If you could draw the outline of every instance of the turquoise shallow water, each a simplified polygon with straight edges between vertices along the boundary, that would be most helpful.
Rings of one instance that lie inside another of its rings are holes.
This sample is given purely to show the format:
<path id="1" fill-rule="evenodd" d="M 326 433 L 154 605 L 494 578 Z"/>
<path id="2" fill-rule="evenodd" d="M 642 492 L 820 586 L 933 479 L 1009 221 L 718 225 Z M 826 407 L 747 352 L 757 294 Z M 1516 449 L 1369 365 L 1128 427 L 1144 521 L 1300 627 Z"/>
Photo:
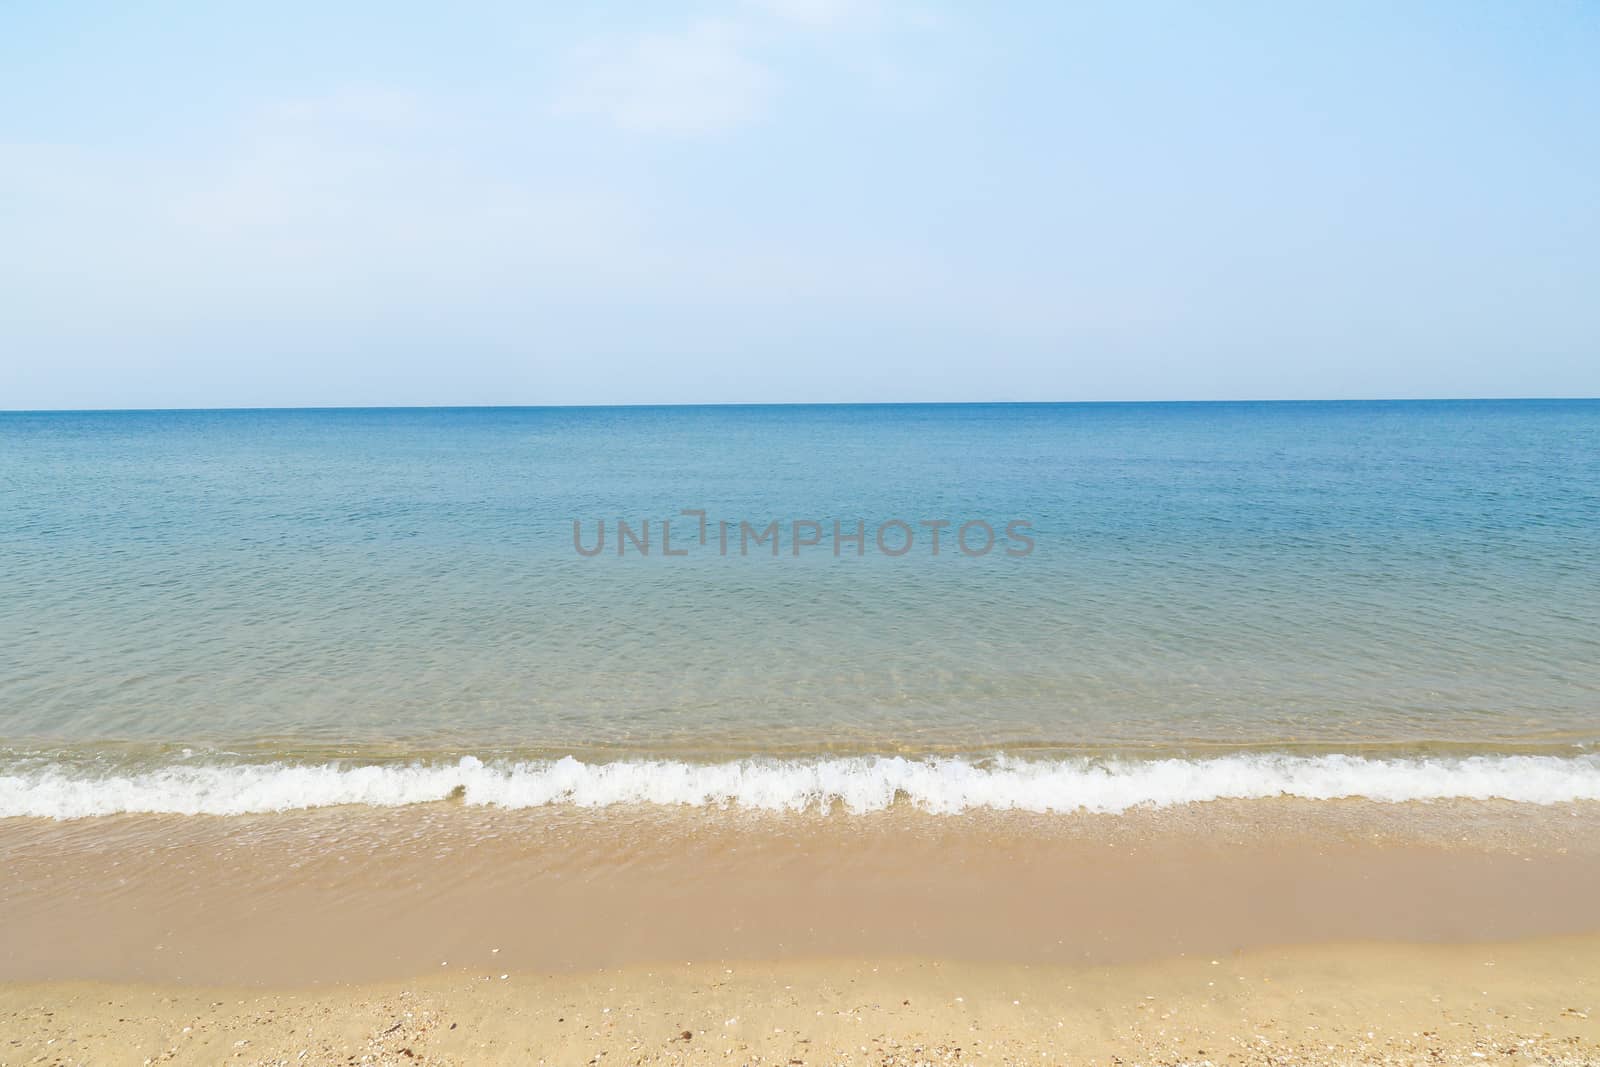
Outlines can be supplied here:
<path id="1" fill-rule="evenodd" d="M 281 411 L 0 414 L 0 741 L 13 765 L 152 763 L 203 756 L 241 760 L 540 758 L 718 760 L 757 755 L 988 753 L 1211 756 L 1238 751 L 1417 755 L 1588 752 L 1600 727 L 1600 401 Z M 996 548 L 974 557 L 952 548 L 956 525 L 975 519 L 995 527 Z M 616 521 L 652 522 L 652 554 L 615 554 Z M 779 556 L 763 544 L 739 555 L 737 522 L 781 522 Z M 898 518 L 917 538 L 901 557 L 878 551 L 873 531 Z M 865 554 L 831 551 L 833 520 L 867 529 Z M 609 547 L 593 559 L 574 551 L 573 520 L 590 548 L 603 518 Z M 793 554 L 795 519 L 817 521 L 821 542 Z M 1030 554 L 1005 537 L 1010 520 L 1029 523 Z M 951 519 L 936 557 L 923 520 Z M 676 556 L 662 556 L 660 520 L 671 519 Z M 717 520 L 734 522 L 729 554 L 718 552 Z M 703 547 L 685 507 L 708 513 Z"/>

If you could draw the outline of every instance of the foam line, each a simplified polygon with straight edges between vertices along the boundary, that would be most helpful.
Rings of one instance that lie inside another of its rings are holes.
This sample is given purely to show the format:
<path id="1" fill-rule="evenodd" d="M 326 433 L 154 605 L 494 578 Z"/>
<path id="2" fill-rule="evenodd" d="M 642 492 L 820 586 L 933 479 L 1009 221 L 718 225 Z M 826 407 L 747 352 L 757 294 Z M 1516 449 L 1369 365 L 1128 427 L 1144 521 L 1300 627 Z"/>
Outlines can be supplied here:
<path id="1" fill-rule="evenodd" d="M 455 795 L 468 804 L 520 809 L 564 804 L 592 808 L 632 804 L 728 807 L 767 811 L 878 811 L 900 802 L 942 815 L 982 809 L 1039 812 L 1111 812 L 1216 800 L 1288 796 L 1316 800 L 1359 798 L 1391 803 L 1455 798 L 1496 799 L 1541 804 L 1600 799 L 1600 756 L 1477 756 L 1461 758 L 1371 759 L 1357 756 L 1242 754 L 1202 759 L 1125 760 L 909 759 L 896 756 L 784 760 L 752 759 L 715 763 L 646 760 L 587 763 L 574 759 L 488 764 L 469 756 L 455 763 L 358 765 L 340 764 L 171 765 L 133 774 L 98 774 L 54 765 L 0 773 L 0 817 L 25 816 L 68 819 L 119 813 L 232 814 L 275 812 L 349 804 L 391 807 L 440 801 Z"/>

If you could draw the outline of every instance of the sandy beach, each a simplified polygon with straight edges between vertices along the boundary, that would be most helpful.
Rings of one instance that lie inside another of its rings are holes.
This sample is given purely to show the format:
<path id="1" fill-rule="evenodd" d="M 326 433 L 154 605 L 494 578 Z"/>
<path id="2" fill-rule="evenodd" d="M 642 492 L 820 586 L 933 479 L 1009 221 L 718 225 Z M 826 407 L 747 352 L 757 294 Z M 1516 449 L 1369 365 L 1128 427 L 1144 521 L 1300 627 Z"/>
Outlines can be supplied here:
<path id="1" fill-rule="evenodd" d="M 1600 938 L 1573 938 L 1524 943 L 1459 946 L 1344 945 L 1258 951 L 1220 958 L 1094 968 L 865 960 L 639 966 L 558 976 L 488 970 L 318 991 L 74 983 L 10 984 L 0 988 L 0 1064 L 106 1064 L 837 1064 L 1076 1063 L 1091 1064 L 1591 1064 L 1600 1061 Z"/>
<path id="2" fill-rule="evenodd" d="M 1600 1063 L 1600 935 L 1593 906 L 1600 873 L 1593 806 L 1329 804 L 1280 802 L 1205 805 L 1100 817 L 939 817 L 904 811 L 849 818 L 748 817 L 729 812 L 501 812 L 444 805 L 424 814 L 345 810 L 253 819 L 130 817 L 69 822 L 10 820 L 0 838 L 0 1064 L 722 1063 L 1575 1064 Z"/>

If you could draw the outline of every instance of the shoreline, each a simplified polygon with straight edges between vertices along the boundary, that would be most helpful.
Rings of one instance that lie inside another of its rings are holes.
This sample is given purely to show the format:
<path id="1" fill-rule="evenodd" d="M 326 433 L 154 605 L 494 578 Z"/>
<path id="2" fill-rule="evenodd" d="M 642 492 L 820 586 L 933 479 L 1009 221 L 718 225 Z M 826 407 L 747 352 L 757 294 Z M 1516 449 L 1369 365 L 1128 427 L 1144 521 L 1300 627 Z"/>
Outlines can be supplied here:
<path id="1" fill-rule="evenodd" d="M 79 982 L 0 983 L 0 1063 L 480 1064 L 577 1063 L 690 1064 L 694 1063 L 869 1064 L 1048 1063 L 1274 1065 L 1514 1063 L 1563 1067 L 1600 1062 L 1600 935 L 1479 945 L 1328 944 L 1100 967 L 972 963 L 921 959 L 843 959 L 647 965 L 560 975 L 486 969 L 393 982 L 304 990 Z"/>
<path id="2" fill-rule="evenodd" d="M 1600 802 L 1600 756 L 1586 750 L 1536 754 L 1491 751 L 1373 756 L 1352 752 L 1303 753 L 1242 750 L 1181 757 L 1016 756 L 1010 755 L 816 754 L 791 759 L 767 755 L 708 761 L 653 757 L 588 761 L 568 755 L 552 759 L 451 758 L 373 761 L 350 757 L 302 762 L 193 759 L 189 749 L 165 760 L 129 760 L 133 749 L 87 750 L 63 762 L 62 753 L 28 756 L 16 750 L 0 763 L 0 818 L 82 819 L 118 815 L 267 815 L 341 806 L 410 807 L 445 803 L 518 810 L 568 806 L 586 810 L 643 806 L 694 807 L 788 814 L 844 812 L 860 816 L 908 805 L 932 814 L 957 815 L 986 811 L 1058 815 L 1105 814 L 1217 801 L 1362 799 L 1386 803 L 1494 800 L 1539 805 Z"/>

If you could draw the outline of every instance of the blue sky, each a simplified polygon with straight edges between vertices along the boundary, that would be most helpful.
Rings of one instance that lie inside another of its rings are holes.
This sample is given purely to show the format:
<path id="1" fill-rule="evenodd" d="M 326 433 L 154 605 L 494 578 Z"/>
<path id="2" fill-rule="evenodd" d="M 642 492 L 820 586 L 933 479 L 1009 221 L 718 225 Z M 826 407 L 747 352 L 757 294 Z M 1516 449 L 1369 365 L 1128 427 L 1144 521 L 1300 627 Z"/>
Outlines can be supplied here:
<path id="1" fill-rule="evenodd" d="M 1600 395 L 1600 6 L 1590 3 L 935 4 L 824 0 L 682 4 L 13 3 L 0 7 L 0 408 L 280 405 Z"/>

